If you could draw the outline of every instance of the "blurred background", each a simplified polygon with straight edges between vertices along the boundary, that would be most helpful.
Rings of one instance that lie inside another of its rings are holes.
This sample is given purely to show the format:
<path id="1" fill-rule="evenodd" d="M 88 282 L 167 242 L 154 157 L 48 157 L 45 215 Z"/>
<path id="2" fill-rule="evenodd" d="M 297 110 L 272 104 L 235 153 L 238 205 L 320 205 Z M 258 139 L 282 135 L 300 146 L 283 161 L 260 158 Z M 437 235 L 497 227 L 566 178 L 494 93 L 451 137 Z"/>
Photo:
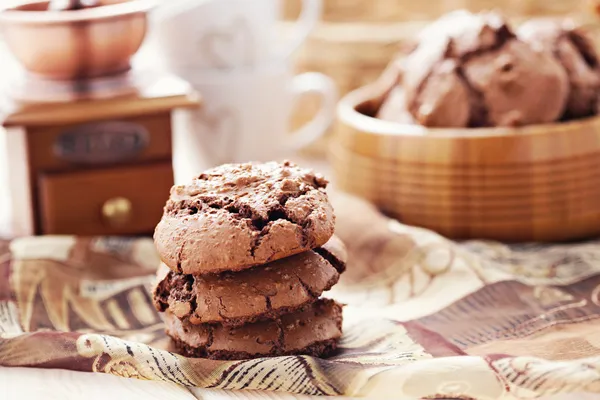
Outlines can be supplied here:
<path id="1" fill-rule="evenodd" d="M 557 229 L 547 221 L 566 204 L 568 215 L 599 200 L 563 186 L 579 176 L 567 171 L 576 160 L 591 153 L 549 154 L 533 159 L 502 160 L 492 166 L 470 165 L 469 174 L 455 175 L 464 170 L 465 152 L 458 154 L 454 143 L 445 154 L 438 142 L 417 148 L 402 139 L 414 135 L 415 127 L 434 128 L 418 120 L 402 125 L 401 115 L 407 115 L 404 107 L 385 123 L 338 117 L 348 93 L 380 83 L 380 91 L 358 105 L 377 111 L 393 87 L 400 85 L 403 58 L 419 44 L 419 32 L 442 16 L 461 10 L 497 13 L 515 26 L 533 18 L 568 18 L 596 44 L 597 8 L 593 0 L 221 0 L 148 1 L 144 0 L 40 1 L 3 2 L 0 15 L 1 87 L 4 128 L 0 142 L 0 236 L 39 234 L 147 234 L 158 220 L 171 183 L 186 181 L 202 170 L 223 163 L 291 158 L 324 171 L 332 178 L 334 187 L 360 195 L 403 222 L 428 227 L 452 237 L 488 237 L 500 239 L 561 239 L 589 235 L 591 227 L 577 227 L 575 234 L 541 236 L 536 233 L 511 237 L 518 224 L 476 226 L 483 212 L 494 219 L 531 220 L 526 232 Z M 458 177 L 426 187 L 427 192 L 403 184 L 403 177 L 427 184 L 448 173 Z M 488 167 L 507 180 L 496 182 L 486 174 L 480 181 L 470 178 Z M 560 180 L 553 170 L 538 171 L 550 161 L 562 160 Z M 405 160 L 401 154 L 419 154 L 434 151 L 433 159 Z M 586 208 L 585 218 L 600 216 L 600 210 Z M 543 180 L 540 190 L 522 187 Z M 563 197 L 564 192 L 574 193 L 576 204 Z M 531 177 L 527 182 L 516 182 L 513 177 Z M 584 137 L 582 148 L 595 137 Z M 597 127 L 585 128 L 593 136 Z M 523 169 L 510 172 L 515 163 Z M 461 25 L 460 18 L 448 25 Z"/>
<path id="2" fill-rule="evenodd" d="M 598 391 L 598 357 L 598 322 L 600 206 L 600 0 L 0 0 L 0 357 L 0 364 L 44 367 L 1 371 L 20 394 L 26 389 L 91 395 L 142 392 L 145 399 L 163 394 L 150 381 L 132 380 L 105 381 L 96 374 L 69 374 L 67 368 L 181 383 L 189 373 L 216 388 L 261 388 L 311 393 L 405 394 L 410 397 L 505 398 L 503 394 L 528 397 L 574 390 Z M 346 305 L 344 319 L 368 336 L 348 334 L 349 357 L 328 362 L 274 363 L 287 384 L 278 384 L 266 367 L 218 371 L 177 358 L 159 360 L 151 346 L 166 338 L 148 289 L 160 260 L 150 239 L 174 184 L 188 182 L 203 170 L 225 163 L 286 159 L 319 171 L 332 181 L 327 190 L 336 215 L 336 233 L 348 249 L 348 272 L 331 294 Z M 190 398 L 186 388 L 163 386 L 169 398 Z M 227 392 L 196 389 L 199 398 L 226 398 Z M 300 389 L 303 370 L 311 384 Z"/>

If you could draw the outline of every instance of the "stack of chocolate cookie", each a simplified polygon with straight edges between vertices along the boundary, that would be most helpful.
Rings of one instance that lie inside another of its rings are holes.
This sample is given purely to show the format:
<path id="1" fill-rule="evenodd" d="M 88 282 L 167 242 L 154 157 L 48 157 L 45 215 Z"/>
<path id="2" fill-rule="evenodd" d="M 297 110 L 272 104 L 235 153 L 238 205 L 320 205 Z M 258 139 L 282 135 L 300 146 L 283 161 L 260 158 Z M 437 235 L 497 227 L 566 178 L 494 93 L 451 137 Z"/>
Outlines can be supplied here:
<path id="1" fill-rule="evenodd" d="M 321 294 L 336 284 L 345 267 L 346 254 L 344 246 L 333 234 L 335 217 L 325 191 L 327 181 L 321 176 L 287 162 L 282 164 L 273 162 L 262 164 L 228 164 L 206 171 L 187 185 L 173 187 L 162 218 L 156 229 L 154 237 L 156 246 L 163 262 L 153 294 L 155 306 L 164 316 L 168 334 L 179 351 L 186 356 L 222 359 L 237 359 L 294 354 L 325 356 L 334 351 L 341 335 L 342 307 L 332 300 L 320 298 Z"/>

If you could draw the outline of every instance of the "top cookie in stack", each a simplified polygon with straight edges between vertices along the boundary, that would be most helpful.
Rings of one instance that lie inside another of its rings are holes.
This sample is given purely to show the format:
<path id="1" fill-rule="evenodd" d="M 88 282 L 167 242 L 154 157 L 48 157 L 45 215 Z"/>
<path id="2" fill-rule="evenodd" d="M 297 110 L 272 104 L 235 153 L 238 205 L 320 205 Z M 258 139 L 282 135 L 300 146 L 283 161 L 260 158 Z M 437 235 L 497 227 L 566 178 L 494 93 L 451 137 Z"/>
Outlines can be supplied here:
<path id="1" fill-rule="evenodd" d="M 331 300 L 319 299 L 320 295 L 334 285 L 345 268 L 346 253 L 343 244 L 333 236 L 335 217 L 325 191 L 327 181 L 321 176 L 287 162 L 281 164 L 272 162 L 264 164 L 228 164 L 206 171 L 187 185 L 173 187 L 161 221 L 155 231 L 155 243 L 163 263 L 154 293 L 154 301 L 158 310 L 165 313 L 167 332 L 182 353 L 189 356 L 232 359 L 295 354 L 326 355 L 334 350 L 341 335 L 341 306 Z"/>

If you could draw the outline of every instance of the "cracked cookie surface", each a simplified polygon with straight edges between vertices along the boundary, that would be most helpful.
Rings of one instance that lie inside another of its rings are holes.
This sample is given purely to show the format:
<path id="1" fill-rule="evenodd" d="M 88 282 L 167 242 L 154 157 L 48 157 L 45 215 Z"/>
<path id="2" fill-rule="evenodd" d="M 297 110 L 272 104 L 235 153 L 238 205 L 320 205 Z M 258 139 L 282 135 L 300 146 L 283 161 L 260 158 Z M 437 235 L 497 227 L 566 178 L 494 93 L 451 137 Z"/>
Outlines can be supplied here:
<path id="1" fill-rule="evenodd" d="M 275 261 L 268 264 L 239 272 L 196 276 L 177 273 L 162 265 L 158 274 L 158 282 L 154 289 L 153 296 L 155 306 L 159 312 L 168 311 L 178 318 L 187 320 L 192 324 L 211 324 L 218 323 L 229 326 L 237 326 L 262 320 L 275 319 L 281 315 L 293 312 L 317 300 L 321 294 L 337 283 L 340 275 L 345 270 L 346 254 L 344 244 L 334 235 L 327 243 L 320 248 Z"/>
<path id="2" fill-rule="evenodd" d="M 306 251 L 324 245 L 333 234 L 335 218 L 325 190 L 328 182 L 320 175 L 289 162 L 279 163 L 272 162 L 261 164 L 228 164 L 206 171 L 193 180 L 190 184 L 173 187 L 161 220 L 155 229 L 154 240 L 161 259 L 169 268 L 178 273 L 198 275 L 228 271 L 239 271 Z"/>
<path id="3" fill-rule="evenodd" d="M 276 320 L 258 322 L 235 328 L 218 325 L 193 325 L 186 321 L 182 321 L 167 311 L 164 315 L 168 335 L 172 338 L 177 349 L 183 356 L 219 359 L 245 359 L 268 356 L 299 355 L 303 354 L 319 357 L 329 356 L 335 349 L 342 334 L 342 306 L 332 300 L 321 299 L 316 302 L 295 313 L 287 314 Z"/>

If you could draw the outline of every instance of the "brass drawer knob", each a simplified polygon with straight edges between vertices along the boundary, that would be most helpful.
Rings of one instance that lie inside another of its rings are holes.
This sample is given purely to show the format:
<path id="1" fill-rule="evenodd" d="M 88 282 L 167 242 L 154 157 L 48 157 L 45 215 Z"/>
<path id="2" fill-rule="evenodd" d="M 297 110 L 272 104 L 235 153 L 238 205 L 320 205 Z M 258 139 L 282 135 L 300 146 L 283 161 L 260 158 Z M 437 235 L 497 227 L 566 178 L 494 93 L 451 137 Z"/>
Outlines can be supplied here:
<path id="1" fill-rule="evenodd" d="M 128 222 L 131 218 L 132 212 L 132 205 L 131 201 L 125 198 L 121 197 L 116 197 L 106 201 L 102 208 L 102 214 L 105 221 L 112 226 L 121 226 Z"/>

